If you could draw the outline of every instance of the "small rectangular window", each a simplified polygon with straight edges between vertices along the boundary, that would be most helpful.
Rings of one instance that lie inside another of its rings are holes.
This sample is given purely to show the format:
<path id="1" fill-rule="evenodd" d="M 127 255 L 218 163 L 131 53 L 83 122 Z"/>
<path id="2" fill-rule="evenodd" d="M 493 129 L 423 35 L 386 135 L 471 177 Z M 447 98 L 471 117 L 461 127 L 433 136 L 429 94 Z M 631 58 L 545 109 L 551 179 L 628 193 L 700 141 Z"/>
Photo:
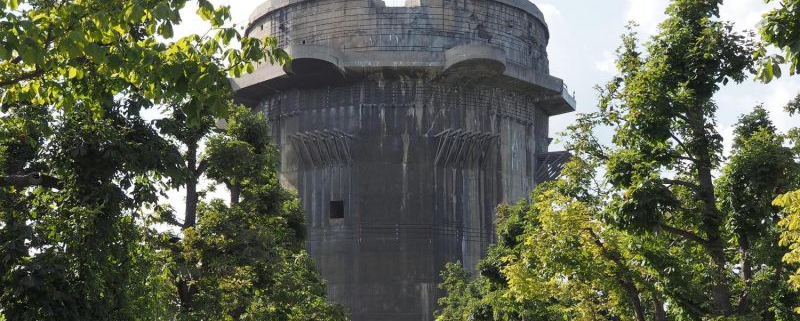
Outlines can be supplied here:
<path id="1" fill-rule="evenodd" d="M 344 202 L 342 201 L 330 201 L 330 206 L 329 211 L 330 219 L 343 219 L 344 217 Z"/>

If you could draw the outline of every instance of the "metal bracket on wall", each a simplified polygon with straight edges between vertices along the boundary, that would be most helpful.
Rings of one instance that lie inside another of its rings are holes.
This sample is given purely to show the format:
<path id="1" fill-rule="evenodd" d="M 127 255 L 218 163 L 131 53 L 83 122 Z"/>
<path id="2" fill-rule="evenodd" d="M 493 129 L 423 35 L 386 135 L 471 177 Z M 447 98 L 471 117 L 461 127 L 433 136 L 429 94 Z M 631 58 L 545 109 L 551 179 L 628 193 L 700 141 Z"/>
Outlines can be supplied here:
<path id="1" fill-rule="evenodd" d="M 350 165 L 352 161 L 351 146 L 350 142 L 353 140 L 353 136 L 337 130 L 324 130 L 322 131 L 313 131 L 293 134 L 288 136 L 290 139 L 298 157 L 303 164 L 313 167 L 325 167 L 346 165 Z"/>
<path id="2" fill-rule="evenodd" d="M 500 136 L 497 134 L 448 129 L 434 136 L 439 139 L 436 155 L 435 162 L 436 166 L 455 167 L 483 167 L 490 156 L 492 151 L 491 147 L 495 146 Z"/>
<path id="3" fill-rule="evenodd" d="M 535 178 L 536 183 L 540 183 L 554 180 L 559 177 L 566 164 L 572 156 L 569 152 L 562 151 L 560 152 L 556 152 L 542 153 L 537 156 L 538 165 L 537 166 L 537 170 Z"/>

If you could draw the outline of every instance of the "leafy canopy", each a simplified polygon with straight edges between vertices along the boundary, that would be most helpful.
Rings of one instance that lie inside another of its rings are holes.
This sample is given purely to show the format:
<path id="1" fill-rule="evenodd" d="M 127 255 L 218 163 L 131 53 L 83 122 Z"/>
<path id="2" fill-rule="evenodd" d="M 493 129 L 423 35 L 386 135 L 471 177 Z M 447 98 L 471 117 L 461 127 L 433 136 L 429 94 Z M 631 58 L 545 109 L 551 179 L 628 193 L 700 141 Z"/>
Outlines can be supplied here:
<path id="1" fill-rule="evenodd" d="M 781 50 L 783 54 L 769 55 L 766 48 L 760 48 L 756 53 L 756 58 L 760 58 L 762 62 L 756 78 L 765 82 L 769 82 L 775 78 L 780 78 L 783 73 L 781 68 L 781 64 L 788 63 L 788 70 L 791 75 L 800 73 L 800 1 L 796 0 L 765 0 L 766 3 L 775 2 L 779 3 L 778 7 L 764 15 L 764 19 L 761 27 L 759 31 L 763 39 L 766 43 L 774 46 Z"/>
<path id="2" fill-rule="evenodd" d="M 771 204 L 774 197 L 800 187 L 800 167 L 793 133 L 785 134 L 776 131 L 765 110 L 756 108 L 736 125 L 733 155 L 725 162 L 722 137 L 717 131 L 715 116 L 724 106 L 718 106 L 713 98 L 718 90 L 730 81 L 741 82 L 754 68 L 755 45 L 747 36 L 734 31 L 734 26 L 718 20 L 720 1 L 674 0 L 668 8 L 668 17 L 660 26 L 659 33 L 642 46 L 633 31 L 623 36 L 617 62 L 619 75 L 600 89 L 601 99 L 600 112 L 580 116 L 568 133 L 567 146 L 575 155 L 559 180 L 539 186 L 528 202 L 499 209 L 498 242 L 478 267 L 480 274 L 470 282 L 464 271 L 452 266 L 445 270 L 443 288 L 448 292 L 436 320 L 795 320 L 792 310 L 800 301 L 798 294 L 793 291 L 785 274 L 793 268 L 780 259 L 787 250 L 776 243 L 782 228 L 776 223 L 787 215 Z M 611 127 L 615 133 L 610 145 L 601 144 L 593 132 L 601 126 Z"/>
<path id="3" fill-rule="evenodd" d="M 287 54 L 277 47 L 274 39 L 256 39 L 243 36 L 234 27 L 224 26 L 230 19 L 230 7 L 214 8 L 208 0 L 199 0 L 198 14 L 209 23 L 212 30 L 207 36 L 192 35 L 172 41 L 162 40 L 173 38 L 173 26 L 181 22 L 180 10 L 185 7 L 187 0 L 108 1 L 94 0 L 67 1 L 49 0 L 2 0 L 0 4 L 0 101 L 4 109 L 23 104 L 51 105 L 58 109 L 70 110 L 83 103 L 96 113 L 102 111 L 102 105 L 117 95 L 138 94 L 154 104 L 180 102 L 184 111 L 194 123 L 202 114 L 225 115 L 232 92 L 227 76 L 239 76 L 245 72 L 252 72 L 256 62 L 284 63 L 289 60 Z M 241 44 L 240 50 L 230 47 L 235 40 Z M 96 85 L 102 83 L 105 90 L 96 90 Z"/>
<path id="4" fill-rule="evenodd" d="M 280 186 L 275 158 L 277 151 L 271 143 L 268 120 L 262 113 L 252 113 L 248 108 L 234 108 L 225 131 L 211 136 L 204 157 L 208 164 L 208 177 L 232 190 L 230 202 L 226 205 L 221 199 L 201 203 L 198 210 L 198 222 L 183 230 L 184 239 L 177 243 L 168 259 L 176 277 L 185 280 L 192 294 L 190 302 L 181 302 L 182 310 L 178 315 L 181 320 L 277 320 L 297 321 L 306 320 L 339 321 L 347 320 L 343 308 L 326 302 L 325 286 L 304 246 L 305 236 L 304 214 L 296 197 Z"/>

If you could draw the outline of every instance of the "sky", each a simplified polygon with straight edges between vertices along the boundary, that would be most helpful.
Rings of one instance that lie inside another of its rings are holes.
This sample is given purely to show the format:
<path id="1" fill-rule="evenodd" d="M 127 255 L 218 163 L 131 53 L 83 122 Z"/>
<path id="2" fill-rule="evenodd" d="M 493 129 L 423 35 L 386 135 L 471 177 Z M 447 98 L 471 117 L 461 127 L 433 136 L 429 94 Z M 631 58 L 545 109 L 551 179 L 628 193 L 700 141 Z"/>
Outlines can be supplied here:
<path id="1" fill-rule="evenodd" d="M 571 90 L 575 92 L 578 103 L 578 113 L 596 111 L 598 98 L 595 86 L 606 84 L 616 73 L 614 61 L 616 48 L 621 44 L 620 38 L 630 20 L 640 24 L 638 30 L 642 39 L 647 39 L 655 33 L 658 25 L 665 17 L 664 12 L 670 0 L 532 0 L 543 11 L 550 29 L 551 38 L 548 48 L 551 74 L 564 80 Z M 800 76 L 785 77 L 767 85 L 758 83 L 750 79 L 741 84 L 730 84 L 722 89 L 715 98 L 719 108 L 717 117 L 719 129 L 727 142 L 731 141 L 734 125 L 740 116 L 759 104 L 763 104 L 770 113 L 777 127 L 783 131 L 800 126 L 800 116 L 790 117 L 782 108 L 800 92 Z M 737 30 L 756 29 L 762 15 L 772 7 L 761 0 L 726 0 L 721 10 L 721 19 L 734 22 Z M 234 22 L 239 26 L 244 26 L 254 8 L 261 4 L 262 0 L 211 0 L 215 5 L 230 5 Z M 209 28 L 192 13 L 197 9 L 189 5 L 184 15 L 184 22 L 176 28 L 176 35 L 180 36 L 192 33 L 203 34 Z M 576 113 L 551 118 L 551 135 L 555 136 L 575 120 Z M 385 0 L 388 6 L 402 6 L 406 0 Z M 613 133 L 605 128 L 596 134 L 602 138 L 608 139 Z"/>
<path id="2" fill-rule="evenodd" d="M 544 12 L 551 30 L 551 40 L 548 48 L 552 74 L 565 80 L 572 90 L 577 91 L 578 112 L 589 112 L 597 110 L 598 96 L 594 86 L 604 84 L 616 74 L 615 63 L 616 49 L 621 43 L 620 38 L 628 21 L 634 21 L 641 26 L 637 29 L 642 39 L 647 39 L 657 31 L 657 25 L 666 18 L 664 12 L 669 0 L 606 0 L 602 1 L 580 0 L 547 0 L 533 2 Z M 766 85 L 758 83 L 750 79 L 741 84 L 730 84 L 722 89 L 715 98 L 719 108 L 717 116 L 719 128 L 727 142 L 731 141 L 734 125 L 740 116 L 762 102 L 769 111 L 778 128 L 785 131 L 792 127 L 800 126 L 800 116 L 790 117 L 782 108 L 800 92 L 800 76 L 784 78 Z M 721 20 L 735 22 L 735 29 L 756 29 L 763 14 L 772 7 L 759 0 L 726 0 L 721 10 Z M 575 114 L 554 117 L 551 131 L 561 131 L 575 119 Z M 599 132 L 600 136 L 610 137 L 611 132 Z"/>

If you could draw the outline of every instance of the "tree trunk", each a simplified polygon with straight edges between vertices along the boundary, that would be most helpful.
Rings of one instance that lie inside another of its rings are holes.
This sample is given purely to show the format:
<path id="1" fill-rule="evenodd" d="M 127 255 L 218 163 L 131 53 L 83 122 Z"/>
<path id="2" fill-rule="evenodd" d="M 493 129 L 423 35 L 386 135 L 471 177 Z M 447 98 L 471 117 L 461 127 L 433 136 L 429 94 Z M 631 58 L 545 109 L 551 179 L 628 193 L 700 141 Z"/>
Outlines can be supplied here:
<path id="1" fill-rule="evenodd" d="M 722 237 L 722 226 L 724 222 L 722 213 L 717 208 L 714 182 L 712 172 L 714 152 L 708 136 L 705 117 L 702 113 L 702 106 L 695 110 L 691 110 L 687 114 L 692 131 L 692 139 L 695 143 L 694 155 L 697 160 L 694 165 L 697 171 L 699 188 L 698 198 L 704 205 L 702 211 L 703 221 L 701 230 L 706 233 L 708 242 L 705 247 L 714 264 L 712 293 L 714 313 L 720 315 L 732 315 L 731 292 L 727 278 L 728 271 L 727 260 L 724 250 L 727 245 Z"/>
<path id="2" fill-rule="evenodd" d="M 231 206 L 238 204 L 240 200 L 241 186 L 237 184 L 228 184 L 228 185 L 230 192 L 230 200 Z"/>
<path id="3" fill-rule="evenodd" d="M 55 177 L 36 172 L 23 175 L 18 175 L 0 176 L 0 186 L 5 187 L 10 187 L 12 186 L 18 189 L 34 186 L 41 186 L 54 189 L 61 189 L 59 180 Z"/>
<path id="4" fill-rule="evenodd" d="M 591 236 L 595 244 L 600 249 L 603 256 L 612 261 L 616 264 L 617 270 L 613 273 L 616 275 L 618 284 L 622 287 L 628 297 L 635 314 L 637 321 L 645 321 L 646 319 L 645 310 L 640 297 L 640 292 L 633 280 L 631 276 L 631 272 L 622 260 L 622 256 L 616 251 L 612 249 L 608 249 L 597 234 L 591 228 L 585 229 Z"/>
<path id="5" fill-rule="evenodd" d="M 722 216 L 716 207 L 716 199 L 714 195 L 714 187 L 710 167 L 710 160 L 708 160 L 709 166 L 701 166 L 698 170 L 700 178 L 700 183 L 703 191 L 701 197 L 705 204 L 703 227 L 707 235 L 708 241 L 706 248 L 714 264 L 713 272 L 713 306 L 715 314 L 728 316 L 732 314 L 731 293 L 727 278 L 729 271 L 727 265 L 727 259 L 724 251 L 726 246 L 721 230 L 722 226 Z"/>
<path id="6" fill-rule="evenodd" d="M 623 276 L 619 275 L 620 280 L 618 282 L 625 291 L 632 306 L 634 310 L 635 316 L 637 321 L 646 321 L 645 311 L 640 298 L 638 290 L 633 282 L 629 280 L 625 280 Z"/>
<path id="7" fill-rule="evenodd" d="M 186 185 L 186 203 L 183 230 L 195 226 L 197 218 L 197 207 L 199 199 L 197 191 L 198 178 L 197 167 L 197 151 L 198 147 L 196 143 L 192 144 L 189 144 L 187 152 L 187 169 L 190 174 L 189 180 Z"/>
<path id="8" fill-rule="evenodd" d="M 713 302 L 714 312 L 717 314 L 726 316 L 732 314 L 731 308 L 732 308 L 730 300 L 731 294 L 726 275 L 727 275 L 728 271 L 726 267 L 726 260 L 723 246 L 725 246 L 717 236 L 717 239 L 710 247 L 709 251 L 714 262 L 713 281 Z"/>
<path id="9" fill-rule="evenodd" d="M 184 223 L 182 229 L 184 230 L 196 226 L 197 216 L 197 208 L 199 200 L 199 196 L 197 192 L 197 187 L 199 176 L 203 173 L 198 173 L 197 168 L 197 158 L 198 146 L 196 142 L 187 144 L 186 162 L 187 170 L 190 176 L 186 184 L 186 197 Z M 189 286 L 186 279 L 181 278 L 177 282 L 178 295 L 180 302 L 181 310 L 187 312 L 192 310 L 193 295 L 196 290 L 193 286 Z"/>
<path id="10" fill-rule="evenodd" d="M 738 238 L 740 250 L 742 270 L 742 277 L 745 284 L 749 284 L 752 277 L 752 263 L 749 257 L 750 253 L 750 243 L 748 235 L 742 231 L 738 231 Z"/>
<path id="11" fill-rule="evenodd" d="M 664 309 L 664 305 L 660 298 L 658 294 L 654 294 L 653 297 L 654 304 L 655 318 L 656 321 L 667 321 L 667 315 L 665 310 Z"/>
<path id="12" fill-rule="evenodd" d="M 744 285 L 745 292 L 739 301 L 737 308 L 738 311 L 748 311 L 751 301 L 749 295 L 750 284 L 753 276 L 752 269 L 752 262 L 750 258 L 750 241 L 748 235 L 743 231 L 737 231 L 741 258 L 740 261 L 742 268 L 741 274 Z"/>
<path id="13" fill-rule="evenodd" d="M 180 302 L 181 311 L 188 312 L 192 310 L 192 295 L 193 289 L 190 288 L 185 280 L 179 280 L 177 288 Z"/>
<path id="14" fill-rule="evenodd" d="M 196 183 L 191 183 L 186 185 L 186 202 L 185 219 L 183 228 L 184 230 L 189 228 L 195 226 L 197 217 L 197 210 L 198 196 Z"/>

